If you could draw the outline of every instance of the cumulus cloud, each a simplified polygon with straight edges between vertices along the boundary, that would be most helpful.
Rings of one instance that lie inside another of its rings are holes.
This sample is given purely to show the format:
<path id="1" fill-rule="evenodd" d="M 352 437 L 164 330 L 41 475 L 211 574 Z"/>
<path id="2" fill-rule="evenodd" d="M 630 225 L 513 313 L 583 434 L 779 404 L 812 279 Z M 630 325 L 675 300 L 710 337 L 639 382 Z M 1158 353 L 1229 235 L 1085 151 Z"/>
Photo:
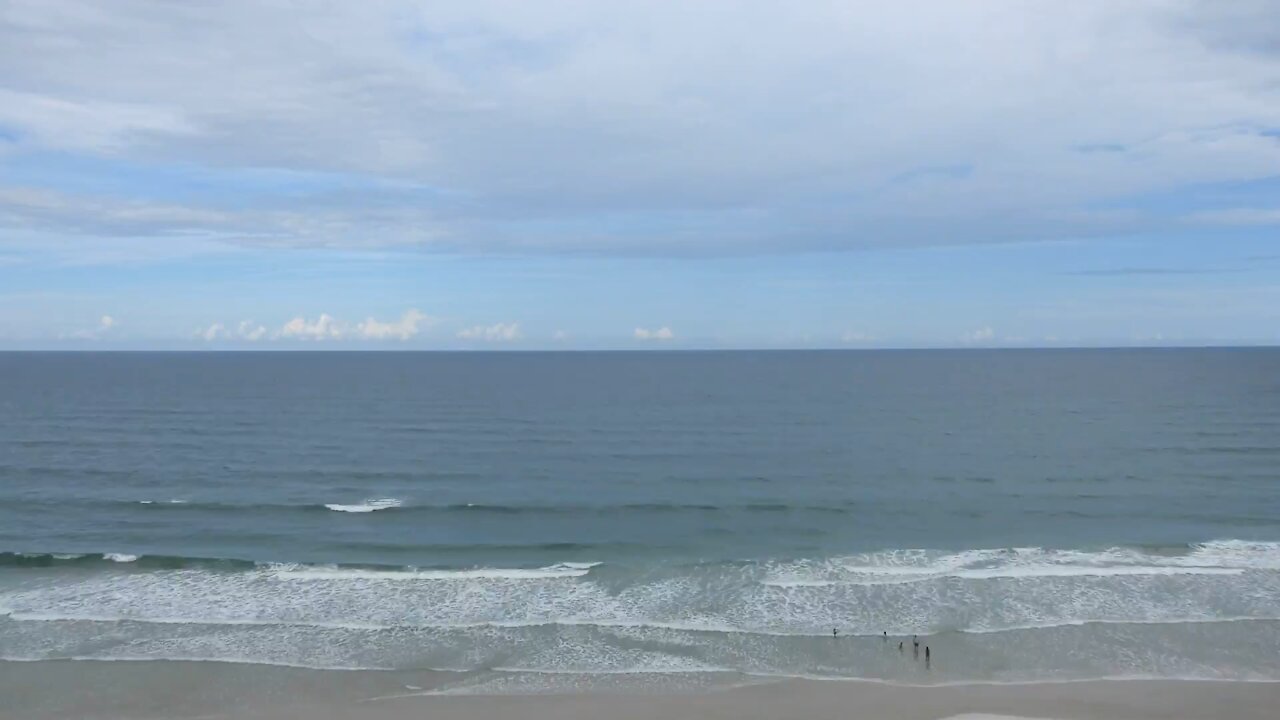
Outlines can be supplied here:
<path id="1" fill-rule="evenodd" d="M 347 327 L 326 313 L 322 313 L 313 322 L 302 316 L 295 317 L 284 324 L 279 331 L 279 337 L 287 339 L 314 340 L 318 341 L 339 339 L 346 335 Z"/>
<path id="2" fill-rule="evenodd" d="M 465 340 L 491 342 L 508 342 L 520 339 L 522 335 L 518 323 L 503 323 L 499 322 L 489 326 L 477 325 L 458 331 L 457 338 Z"/>
<path id="3" fill-rule="evenodd" d="M 211 342 L 227 336 L 227 332 L 225 326 L 220 322 L 214 322 L 203 330 L 198 332 L 198 335 L 203 338 L 206 342 Z"/>
<path id="4" fill-rule="evenodd" d="M 355 329 L 356 335 L 364 339 L 379 340 L 385 340 L 394 339 L 403 341 L 411 338 L 419 333 L 420 326 L 424 326 L 432 322 L 432 318 L 416 309 L 409 309 L 397 321 L 381 322 L 371 317 L 358 324 Z"/>
<path id="5" fill-rule="evenodd" d="M 237 330 L 237 336 L 242 339 L 249 341 L 256 341 L 260 340 L 266 336 L 267 330 L 265 327 L 250 320 L 244 320 L 239 323 Z"/>
<path id="6" fill-rule="evenodd" d="M 116 327 L 117 322 L 113 316 L 104 314 L 99 318 L 95 327 L 62 334 L 61 337 L 66 338 L 84 340 L 95 340 L 100 339 Z"/>
<path id="7" fill-rule="evenodd" d="M 962 342 L 968 344 L 982 344 L 989 343 L 995 339 L 995 331 L 989 326 L 985 326 L 965 334 L 961 338 Z"/>
<path id="8" fill-rule="evenodd" d="M 675 335 L 669 327 L 664 326 L 656 329 L 635 328 L 633 334 L 635 339 L 643 341 L 668 341 L 674 339 Z"/>
<path id="9" fill-rule="evenodd" d="M 313 319 L 306 316 L 297 316 L 287 321 L 275 331 L 269 331 L 266 326 L 253 320 L 241 320 L 234 328 L 222 322 L 215 322 L 196 332 L 197 336 L 209 342 L 230 340 L 249 342 L 268 340 L 303 341 L 405 341 L 414 337 L 435 322 L 435 319 L 417 309 L 412 308 L 405 311 L 397 320 L 381 321 L 371 316 L 357 323 L 350 323 L 323 312 Z"/>
<path id="10" fill-rule="evenodd" d="M 265 327 L 251 320 L 242 320 L 233 329 L 221 322 L 214 322 L 205 328 L 196 332 L 197 336 L 207 342 L 234 340 L 250 342 L 255 342 L 266 337 L 268 332 Z"/>
<path id="11" fill-rule="evenodd" d="M 21 171 L 9 171 L 0 199 L 0 224 L 102 233 L 209 235 L 237 243 L 304 246 L 428 244 L 453 250 L 708 253 L 1038 239 L 1136 231 L 1168 223 L 1139 206 L 1116 213 L 1130 199 L 1220 183 L 1226 188 L 1273 175 L 1280 162 L 1280 79 L 1275 41 L 1280 12 L 1269 2 L 1041 2 L 749 3 L 515 3 L 494 1 L 331 3 L 308 6 L 303 24 L 292 4 L 111 2 L 111 13 L 90 0 L 12 0 L 0 21 L 0 117 L 6 155 L 53 153 L 84 159 L 83 174 L 114 178 L 117 161 L 139 174 L 149 162 L 217 174 L 219 180 L 176 205 L 152 183 L 116 183 L 109 198 L 68 186 L 46 198 Z M 1221 216 L 1225 222 L 1272 222 L 1269 212 Z M 291 183 L 261 183 L 262 167 L 285 173 Z"/>

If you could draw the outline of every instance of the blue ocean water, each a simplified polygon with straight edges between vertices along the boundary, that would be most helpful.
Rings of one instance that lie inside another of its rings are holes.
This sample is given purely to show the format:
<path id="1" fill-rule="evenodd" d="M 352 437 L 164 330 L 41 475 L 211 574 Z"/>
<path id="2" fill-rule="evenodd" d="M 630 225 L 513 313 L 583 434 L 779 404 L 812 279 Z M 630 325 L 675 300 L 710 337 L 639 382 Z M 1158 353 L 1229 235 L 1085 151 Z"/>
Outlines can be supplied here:
<path id="1" fill-rule="evenodd" d="M 539 353 L 0 353 L 0 659 L 202 659 L 339 668 L 457 670 L 460 690 L 526 692 L 607 678 L 787 675 L 934 683 L 1151 676 L 1280 680 L 1280 351 L 1265 349 L 1179 350 Z M 912 633 L 936 653 L 929 669 L 911 656 Z"/>

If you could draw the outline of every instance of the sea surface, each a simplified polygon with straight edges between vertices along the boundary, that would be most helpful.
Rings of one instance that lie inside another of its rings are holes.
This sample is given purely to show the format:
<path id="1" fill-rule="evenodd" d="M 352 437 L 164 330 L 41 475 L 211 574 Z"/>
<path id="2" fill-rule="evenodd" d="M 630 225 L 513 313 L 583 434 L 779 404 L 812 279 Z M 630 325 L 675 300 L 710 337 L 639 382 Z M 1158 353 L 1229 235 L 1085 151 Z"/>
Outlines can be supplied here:
<path id="1" fill-rule="evenodd" d="M 0 353 L 0 660 L 211 660 L 341 669 L 433 670 L 457 673 L 444 692 L 534 692 L 793 676 L 927 684 L 1144 677 L 1280 680 L 1280 351 L 1269 349 L 1161 350 L 539 353 Z"/>

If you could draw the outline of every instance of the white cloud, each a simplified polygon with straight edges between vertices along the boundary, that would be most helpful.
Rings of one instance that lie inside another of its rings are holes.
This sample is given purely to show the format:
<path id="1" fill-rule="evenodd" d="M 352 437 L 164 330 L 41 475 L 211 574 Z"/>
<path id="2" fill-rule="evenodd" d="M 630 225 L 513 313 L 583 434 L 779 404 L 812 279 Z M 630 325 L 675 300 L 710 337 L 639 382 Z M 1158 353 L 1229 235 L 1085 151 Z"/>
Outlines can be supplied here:
<path id="1" fill-rule="evenodd" d="M 500 323 L 487 326 L 478 325 L 460 330 L 457 334 L 458 338 L 466 340 L 492 342 L 508 342 L 520 339 L 522 335 L 518 323 Z"/>
<path id="2" fill-rule="evenodd" d="M 214 322 L 204 330 L 198 333 L 206 342 L 211 342 L 227 336 L 227 330 L 221 322 Z"/>
<path id="3" fill-rule="evenodd" d="M 986 326 L 965 334 L 961 338 L 961 342 L 968 344 L 983 344 L 992 342 L 995 338 L 995 331 L 989 326 Z"/>
<path id="4" fill-rule="evenodd" d="M 233 329 L 222 322 L 215 322 L 195 334 L 206 341 L 231 340 L 254 342 L 263 340 L 344 341 L 371 341 L 408 340 L 416 336 L 436 320 L 416 309 L 411 308 L 403 313 L 398 319 L 390 321 L 380 321 L 371 316 L 358 323 L 350 323 L 326 313 L 321 314 L 313 320 L 303 316 L 294 317 L 282 325 L 278 330 L 271 332 L 262 324 L 252 320 L 242 320 Z"/>
<path id="5" fill-rule="evenodd" d="M 28 143 L 61 149 L 115 152 L 146 141 L 148 137 L 158 135 L 193 135 L 197 130 L 182 116 L 181 111 L 160 105 L 117 102 L 103 102 L 87 99 L 70 99 L 0 88 L 0 124 L 19 127 L 29 132 Z"/>
<path id="6" fill-rule="evenodd" d="M 267 328 L 250 320 L 245 320 L 240 322 L 237 331 L 237 336 L 242 339 L 249 341 L 257 341 L 265 337 L 267 333 Z"/>
<path id="7" fill-rule="evenodd" d="M 299 316 L 290 320 L 283 325 L 278 334 L 280 338 L 289 339 L 314 340 L 334 340 L 342 338 L 346 331 L 345 325 L 337 321 L 330 315 L 323 313 L 314 321 L 308 321 L 305 317 Z"/>
<path id="8" fill-rule="evenodd" d="M 202 330 L 197 331 L 196 335 L 207 342 L 234 340 L 254 342 L 264 339 L 269 335 L 266 327 L 251 320 L 241 320 L 234 329 L 221 322 L 214 322 Z M 283 330 L 279 335 L 283 337 Z"/>
<path id="9" fill-rule="evenodd" d="M 1217 183 L 1243 183 L 1272 175 L 1280 162 L 1280 87 L 1276 45 L 1280 14 L 1270 2 L 1060 2 L 730 3 L 511 3 L 503 1 L 336 3 L 309 6 L 302 24 L 289 4 L 116 2 L 11 0 L 0 23 L 0 121 L 9 153 L 50 151 L 214 171 L 245 180 L 254 203 L 225 201 L 235 181 L 177 207 L 158 194 L 122 183 L 121 197 L 10 198 L 0 222 L 25 227 L 38 223 L 99 233 L 210 234 L 239 243 L 277 245 L 397 245 L 411 242 L 465 250 L 707 252 L 1037 239 L 1148 229 L 1168 220 L 1145 212 L 1100 212 L 1132 199 Z M 334 192 L 332 187 L 263 193 L 257 168 L 273 168 L 297 178 L 342 178 L 361 192 Z"/>
<path id="10" fill-rule="evenodd" d="M 113 316 L 105 314 L 99 318 L 95 327 L 91 329 L 80 330 L 68 333 L 62 333 L 60 337 L 65 338 L 85 340 L 95 340 L 100 339 L 115 328 L 118 323 Z"/>
<path id="11" fill-rule="evenodd" d="M 356 325 L 356 334 L 364 339 L 381 340 L 395 339 L 403 341 L 410 339 L 419 333 L 420 327 L 431 324 L 433 319 L 416 309 L 408 309 L 397 321 L 381 322 L 371 317 Z"/>
<path id="12" fill-rule="evenodd" d="M 633 334 L 635 339 L 643 341 L 668 341 L 674 339 L 675 335 L 669 327 L 664 326 L 653 330 L 636 327 Z"/>

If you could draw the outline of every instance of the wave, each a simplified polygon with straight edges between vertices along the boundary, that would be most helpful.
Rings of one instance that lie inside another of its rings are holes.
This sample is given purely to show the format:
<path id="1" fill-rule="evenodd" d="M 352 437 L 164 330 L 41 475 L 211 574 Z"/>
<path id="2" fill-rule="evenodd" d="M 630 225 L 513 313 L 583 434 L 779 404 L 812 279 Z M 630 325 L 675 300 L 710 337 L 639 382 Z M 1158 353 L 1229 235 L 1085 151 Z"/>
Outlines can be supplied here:
<path id="1" fill-rule="evenodd" d="M 588 574 L 591 568 L 601 563 L 561 563 L 555 565 L 532 569 L 516 568 L 480 568 L 449 570 L 424 570 L 416 569 L 378 570 L 331 566 L 315 566 L 281 565 L 274 568 L 274 576 L 281 580 L 308 581 L 365 580 L 420 581 L 426 580 L 449 581 L 472 580 L 537 580 L 581 577 Z"/>
<path id="2" fill-rule="evenodd" d="M 410 504 L 398 498 L 369 498 L 357 503 L 282 502 L 244 503 L 181 499 L 155 500 L 86 499 L 75 501 L 76 505 L 103 511 L 200 512 L 270 513 L 327 511 L 360 513 L 394 509 L 399 513 L 534 515 L 611 515 L 631 513 L 672 514 L 685 513 L 750 513 L 754 514 L 783 513 L 813 513 L 852 515 L 859 511 L 856 503 L 846 502 L 827 505 L 795 504 L 776 501 L 720 504 L 649 502 L 602 504 L 523 505 L 468 502 L 437 504 Z M 67 501 L 59 501 L 57 505 L 65 505 Z"/>
<path id="3" fill-rule="evenodd" d="M 48 566 L 56 564 L 94 564 L 103 562 L 116 563 L 134 563 L 140 560 L 141 556 L 136 554 L 112 552 L 88 554 L 80 553 L 38 553 L 16 552 L 0 552 L 0 567 L 35 567 Z"/>
<path id="4" fill-rule="evenodd" d="M 244 559 L 114 553 L 56 553 L 0 552 L 0 567 L 27 568 L 74 566 L 101 566 L 107 569 L 123 562 L 141 568 L 161 570 L 198 569 L 223 570 L 261 570 L 280 580 L 351 580 L 370 579 L 393 580 L 471 580 L 494 579 L 527 580 L 581 577 L 603 563 L 593 562 L 565 561 L 548 566 L 532 568 L 422 568 L 414 566 L 363 564 L 317 564 L 253 561 Z"/>
<path id="5" fill-rule="evenodd" d="M 604 630 L 668 631 L 698 635 L 730 635 L 765 638 L 828 639 L 829 632 L 793 632 L 734 627 L 720 624 L 697 624 L 639 620 L 625 621 L 575 619 L 422 624 L 402 623 L 375 623 L 348 621 L 198 617 L 146 617 L 77 613 L 56 613 L 19 611 L 0 607 L 0 616 L 15 622 L 34 623 L 54 623 L 65 622 L 115 624 L 302 628 L 380 632 L 396 632 L 416 630 L 438 631 L 501 630 L 551 630 L 581 628 Z M 944 637 L 948 635 L 989 635 L 1093 626 L 1192 626 L 1241 623 L 1280 623 L 1280 615 L 1268 617 L 1187 617 L 1156 620 L 1121 620 L 1087 619 L 999 627 L 912 632 L 923 640 Z M 841 633 L 842 638 L 879 639 L 879 632 Z M 897 632 L 895 638 L 905 635 Z"/>
<path id="6" fill-rule="evenodd" d="M 27 568 L 85 566 L 111 567 L 123 562 L 140 568 L 165 570 L 202 567 L 213 569 L 248 569 L 259 567 L 258 563 L 247 560 L 164 555 L 109 553 L 18 552 L 0 552 L 0 567 Z"/>
<path id="7" fill-rule="evenodd" d="M 402 501 L 395 498 L 374 498 L 365 500 L 359 504 L 343 505 L 345 504 L 327 504 L 323 507 L 333 511 L 352 513 L 367 513 L 382 510 L 392 509 L 401 507 Z"/>
<path id="8" fill-rule="evenodd" d="M 776 564 L 762 583 L 777 588 L 826 587 L 844 585 L 877 585 L 932 581 L 943 579 L 979 580 L 1090 577 L 1197 575 L 1237 575 L 1252 570 L 1280 570 L 1280 543 L 1236 540 L 1219 540 L 1174 548 L 1147 549 L 1116 547 L 1094 551 L 1034 548 L 981 549 L 950 553 L 920 549 L 884 551 L 819 561 L 800 561 Z"/>
<path id="9" fill-rule="evenodd" d="M 104 553 L 103 559 L 119 563 L 131 563 L 135 562 L 139 559 L 139 555 L 120 553 Z"/>

